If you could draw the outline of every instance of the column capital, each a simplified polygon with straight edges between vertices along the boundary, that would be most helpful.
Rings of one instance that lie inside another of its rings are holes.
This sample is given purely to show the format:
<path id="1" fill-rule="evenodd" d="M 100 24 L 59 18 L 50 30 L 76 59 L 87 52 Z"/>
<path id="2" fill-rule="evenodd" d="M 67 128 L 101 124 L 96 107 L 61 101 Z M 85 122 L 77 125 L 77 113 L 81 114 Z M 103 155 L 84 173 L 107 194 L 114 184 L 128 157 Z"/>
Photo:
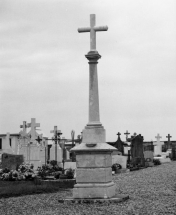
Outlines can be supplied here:
<path id="1" fill-rule="evenodd" d="M 96 51 L 91 51 L 87 53 L 88 54 L 84 56 L 89 60 L 89 64 L 97 64 L 98 62 L 97 61 L 101 58 L 101 54 L 100 56 L 99 53 Z"/>

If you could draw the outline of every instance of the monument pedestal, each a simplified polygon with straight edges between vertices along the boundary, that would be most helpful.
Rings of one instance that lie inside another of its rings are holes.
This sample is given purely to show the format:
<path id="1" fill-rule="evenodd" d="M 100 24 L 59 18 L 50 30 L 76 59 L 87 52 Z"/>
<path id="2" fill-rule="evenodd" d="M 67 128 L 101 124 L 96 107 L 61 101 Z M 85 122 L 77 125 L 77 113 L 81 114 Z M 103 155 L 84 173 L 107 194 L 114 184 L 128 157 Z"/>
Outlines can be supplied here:
<path id="1" fill-rule="evenodd" d="M 97 198 L 98 199 L 102 199 L 110 198 L 115 196 L 115 185 L 112 181 L 112 158 L 111 153 L 117 149 L 105 143 L 105 129 L 100 125 L 95 126 L 91 125 L 91 126 L 87 125 L 83 131 L 83 139 L 81 144 L 77 146 L 72 149 L 76 154 L 76 164 L 77 168 L 76 171 L 76 183 L 73 189 L 73 198 L 76 199 L 84 198 L 91 199 Z"/>

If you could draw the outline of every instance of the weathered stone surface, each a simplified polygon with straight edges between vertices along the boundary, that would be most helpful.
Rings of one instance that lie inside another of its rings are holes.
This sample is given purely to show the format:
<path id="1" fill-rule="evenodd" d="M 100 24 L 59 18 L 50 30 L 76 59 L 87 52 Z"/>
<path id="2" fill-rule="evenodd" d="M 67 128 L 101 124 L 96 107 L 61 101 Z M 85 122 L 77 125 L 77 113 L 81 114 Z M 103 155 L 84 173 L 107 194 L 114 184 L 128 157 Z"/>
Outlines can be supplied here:
<path id="1" fill-rule="evenodd" d="M 111 183 L 101 184 L 76 184 L 73 189 L 73 194 L 74 198 L 101 198 L 105 199 L 106 198 L 110 198 L 114 196 L 115 194 L 116 188 L 114 182 L 109 182 Z"/>
<path id="2" fill-rule="evenodd" d="M 110 153 L 108 154 L 112 153 L 112 152 L 117 150 L 116 148 L 104 142 L 105 143 L 101 142 L 103 143 L 98 143 L 93 147 L 89 147 L 88 148 L 87 143 L 82 143 L 79 145 L 78 145 L 71 149 L 71 151 L 75 151 L 77 155 L 78 154 L 83 154 L 87 153 L 88 154 L 93 153 L 95 154 L 100 153 L 100 152 L 104 154 L 105 153 Z"/>
<path id="3" fill-rule="evenodd" d="M 17 167 L 21 165 L 24 161 L 24 159 L 23 155 L 18 155 L 3 153 L 2 156 L 2 168 L 5 169 L 3 168 L 8 168 L 12 170 L 12 169 L 15 170 L 16 170 Z"/>
<path id="4" fill-rule="evenodd" d="M 104 128 L 100 126 L 101 127 L 91 127 L 87 126 L 86 129 L 83 130 L 83 138 L 82 142 L 85 143 L 101 143 L 105 142 L 105 130 Z"/>
<path id="5" fill-rule="evenodd" d="M 110 167 L 108 168 L 83 168 L 85 169 L 80 168 L 76 169 L 76 182 L 79 183 L 100 183 L 111 182 L 112 180 L 112 168 Z"/>
<path id="6" fill-rule="evenodd" d="M 79 154 L 76 156 L 76 160 L 77 168 L 86 167 L 111 167 L 112 165 L 112 159 L 110 154 L 95 154 L 97 155 L 93 154 Z"/>

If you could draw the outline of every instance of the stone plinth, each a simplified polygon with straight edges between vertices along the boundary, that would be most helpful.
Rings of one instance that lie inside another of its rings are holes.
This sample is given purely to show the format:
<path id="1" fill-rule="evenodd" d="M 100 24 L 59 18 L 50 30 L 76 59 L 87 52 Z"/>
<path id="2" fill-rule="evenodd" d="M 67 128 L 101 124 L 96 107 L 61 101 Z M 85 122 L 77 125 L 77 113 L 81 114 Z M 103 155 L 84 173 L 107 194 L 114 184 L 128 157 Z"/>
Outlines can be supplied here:
<path id="1" fill-rule="evenodd" d="M 73 198 L 76 199 L 89 198 L 87 199 L 98 198 L 110 198 L 114 196 L 115 196 L 115 194 L 116 188 L 114 182 L 112 180 L 112 168 L 111 170 L 112 162 L 112 158 L 111 153 L 115 150 L 117 150 L 115 148 L 105 143 L 95 143 L 91 145 L 90 141 L 89 144 L 85 143 L 82 143 L 72 149 L 76 154 L 76 167 L 77 165 L 76 174 L 76 183 L 73 190 Z M 96 140 L 95 130 L 93 133 L 94 135 L 91 135 L 91 136 L 93 140 L 93 136 L 94 136 Z"/>

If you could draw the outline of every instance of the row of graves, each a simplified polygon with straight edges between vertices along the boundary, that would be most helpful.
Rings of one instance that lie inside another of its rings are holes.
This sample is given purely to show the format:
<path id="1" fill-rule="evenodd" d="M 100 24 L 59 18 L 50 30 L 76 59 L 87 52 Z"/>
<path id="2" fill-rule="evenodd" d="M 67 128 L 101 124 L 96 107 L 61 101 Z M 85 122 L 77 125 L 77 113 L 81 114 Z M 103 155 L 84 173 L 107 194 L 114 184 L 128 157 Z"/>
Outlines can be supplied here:
<path id="1" fill-rule="evenodd" d="M 159 134 L 155 137 L 157 141 L 153 141 L 145 142 L 143 137 L 140 133 L 138 136 L 135 132 L 129 139 L 128 135 L 130 134 L 127 130 L 125 134 L 126 136 L 126 140 L 122 141 L 120 137 L 121 133 L 119 132 L 117 133 L 118 139 L 114 142 L 106 142 L 118 149 L 112 153 L 112 162 L 113 164 L 117 163 L 121 165 L 123 169 L 124 168 L 128 167 L 132 169 L 138 167 L 142 168 L 147 167 L 152 167 L 154 164 L 154 160 L 160 160 L 161 163 L 170 162 L 172 161 L 170 160 L 176 160 L 176 141 L 170 141 L 171 136 L 169 135 L 165 137 L 168 138 L 168 141 L 160 141 L 161 138 Z"/>
<path id="2" fill-rule="evenodd" d="M 32 118 L 30 124 L 23 120 L 23 124 L 19 127 L 22 129 L 19 133 L 15 133 L 11 134 L 10 133 L 4 134 L 0 134 L 0 161 L 3 168 L 7 167 L 11 169 L 16 169 L 16 167 L 23 163 L 30 163 L 34 165 L 34 170 L 41 166 L 48 163 L 49 160 L 56 160 L 59 166 L 67 168 L 72 167 L 76 167 L 75 160 L 75 156 L 73 152 L 71 154 L 70 149 L 72 148 L 77 144 L 81 144 L 81 135 L 74 139 L 75 132 L 71 130 L 71 138 L 67 139 L 63 137 L 60 137 L 62 134 L 60 130 L 57 130 L 57 126 L 54 126 L 54 130 L 50 131 L 53 133 L 53 137 L 49 138 L 45 135 L 43 133 L 40 129 L 36 129 L 41 125 L 38 123 L 36 123 L 36 119 Z M 31 130 L 27 131 L 28 127 Z"/>
<path id="3" fill-rule="evenodd" d="M 4 134 L 0 134 L 0 152 L 2 163 L 5 167 L 8 167 L 14 169 L 23 162 L 28 163 L 32 163 L 34 166 L 34 170 L 38 167 L 48 163 L 49 160 L 56 160 L 60 167 L 76 169 L 76 163 L 75 154 L 70 150 L 75 146 L 81 143 L 82 139 L 81 135 L 78 135 L 75 139 L 75 133 L 72 129 L 70 139 L 62 138 L 60 137 L 62 134 L 60 130 L 57 130 L 57 126 L 54 126 L 54 130 L 50 131 L 53 133 L 53 137 L 49 138 L 45 135 L 44 135 L 40 129 L 36 129 L 41 125 L 38 123 L 36 123 L 36 119 L 32 118 L 30 124 L 23 120 L 23 124 L 19 127 L 22 129 L 19 133 L 11 134 L 10 133 Z M 169 162 L 172 160 L 176 160 L 176 141 L 171 141 L 171 137 L 168 133 L 168 141 L 160 141 L 161 137 L 159 134 L 155 137 L 156 141 L 143 142 L 144 138 L 139 134 L 134 133 L 130 138 L 128 137 L 130 133 L 126 130 L 126 140 L 124 141 L 121 140 L 121 133 L 117 133 L 118 138 L 115 142 L 106 142 L 118 150 L 112 153 L 112 164 L 120 164 L 123 170 L 130 166 L 134 167 L 139 166 L 144 167 L 153 166 L 153 159 L 158 159 L 162 162 L 160 163 Z M 28 131 L 27 130 L 28 128 L 32 128 Z"/>

